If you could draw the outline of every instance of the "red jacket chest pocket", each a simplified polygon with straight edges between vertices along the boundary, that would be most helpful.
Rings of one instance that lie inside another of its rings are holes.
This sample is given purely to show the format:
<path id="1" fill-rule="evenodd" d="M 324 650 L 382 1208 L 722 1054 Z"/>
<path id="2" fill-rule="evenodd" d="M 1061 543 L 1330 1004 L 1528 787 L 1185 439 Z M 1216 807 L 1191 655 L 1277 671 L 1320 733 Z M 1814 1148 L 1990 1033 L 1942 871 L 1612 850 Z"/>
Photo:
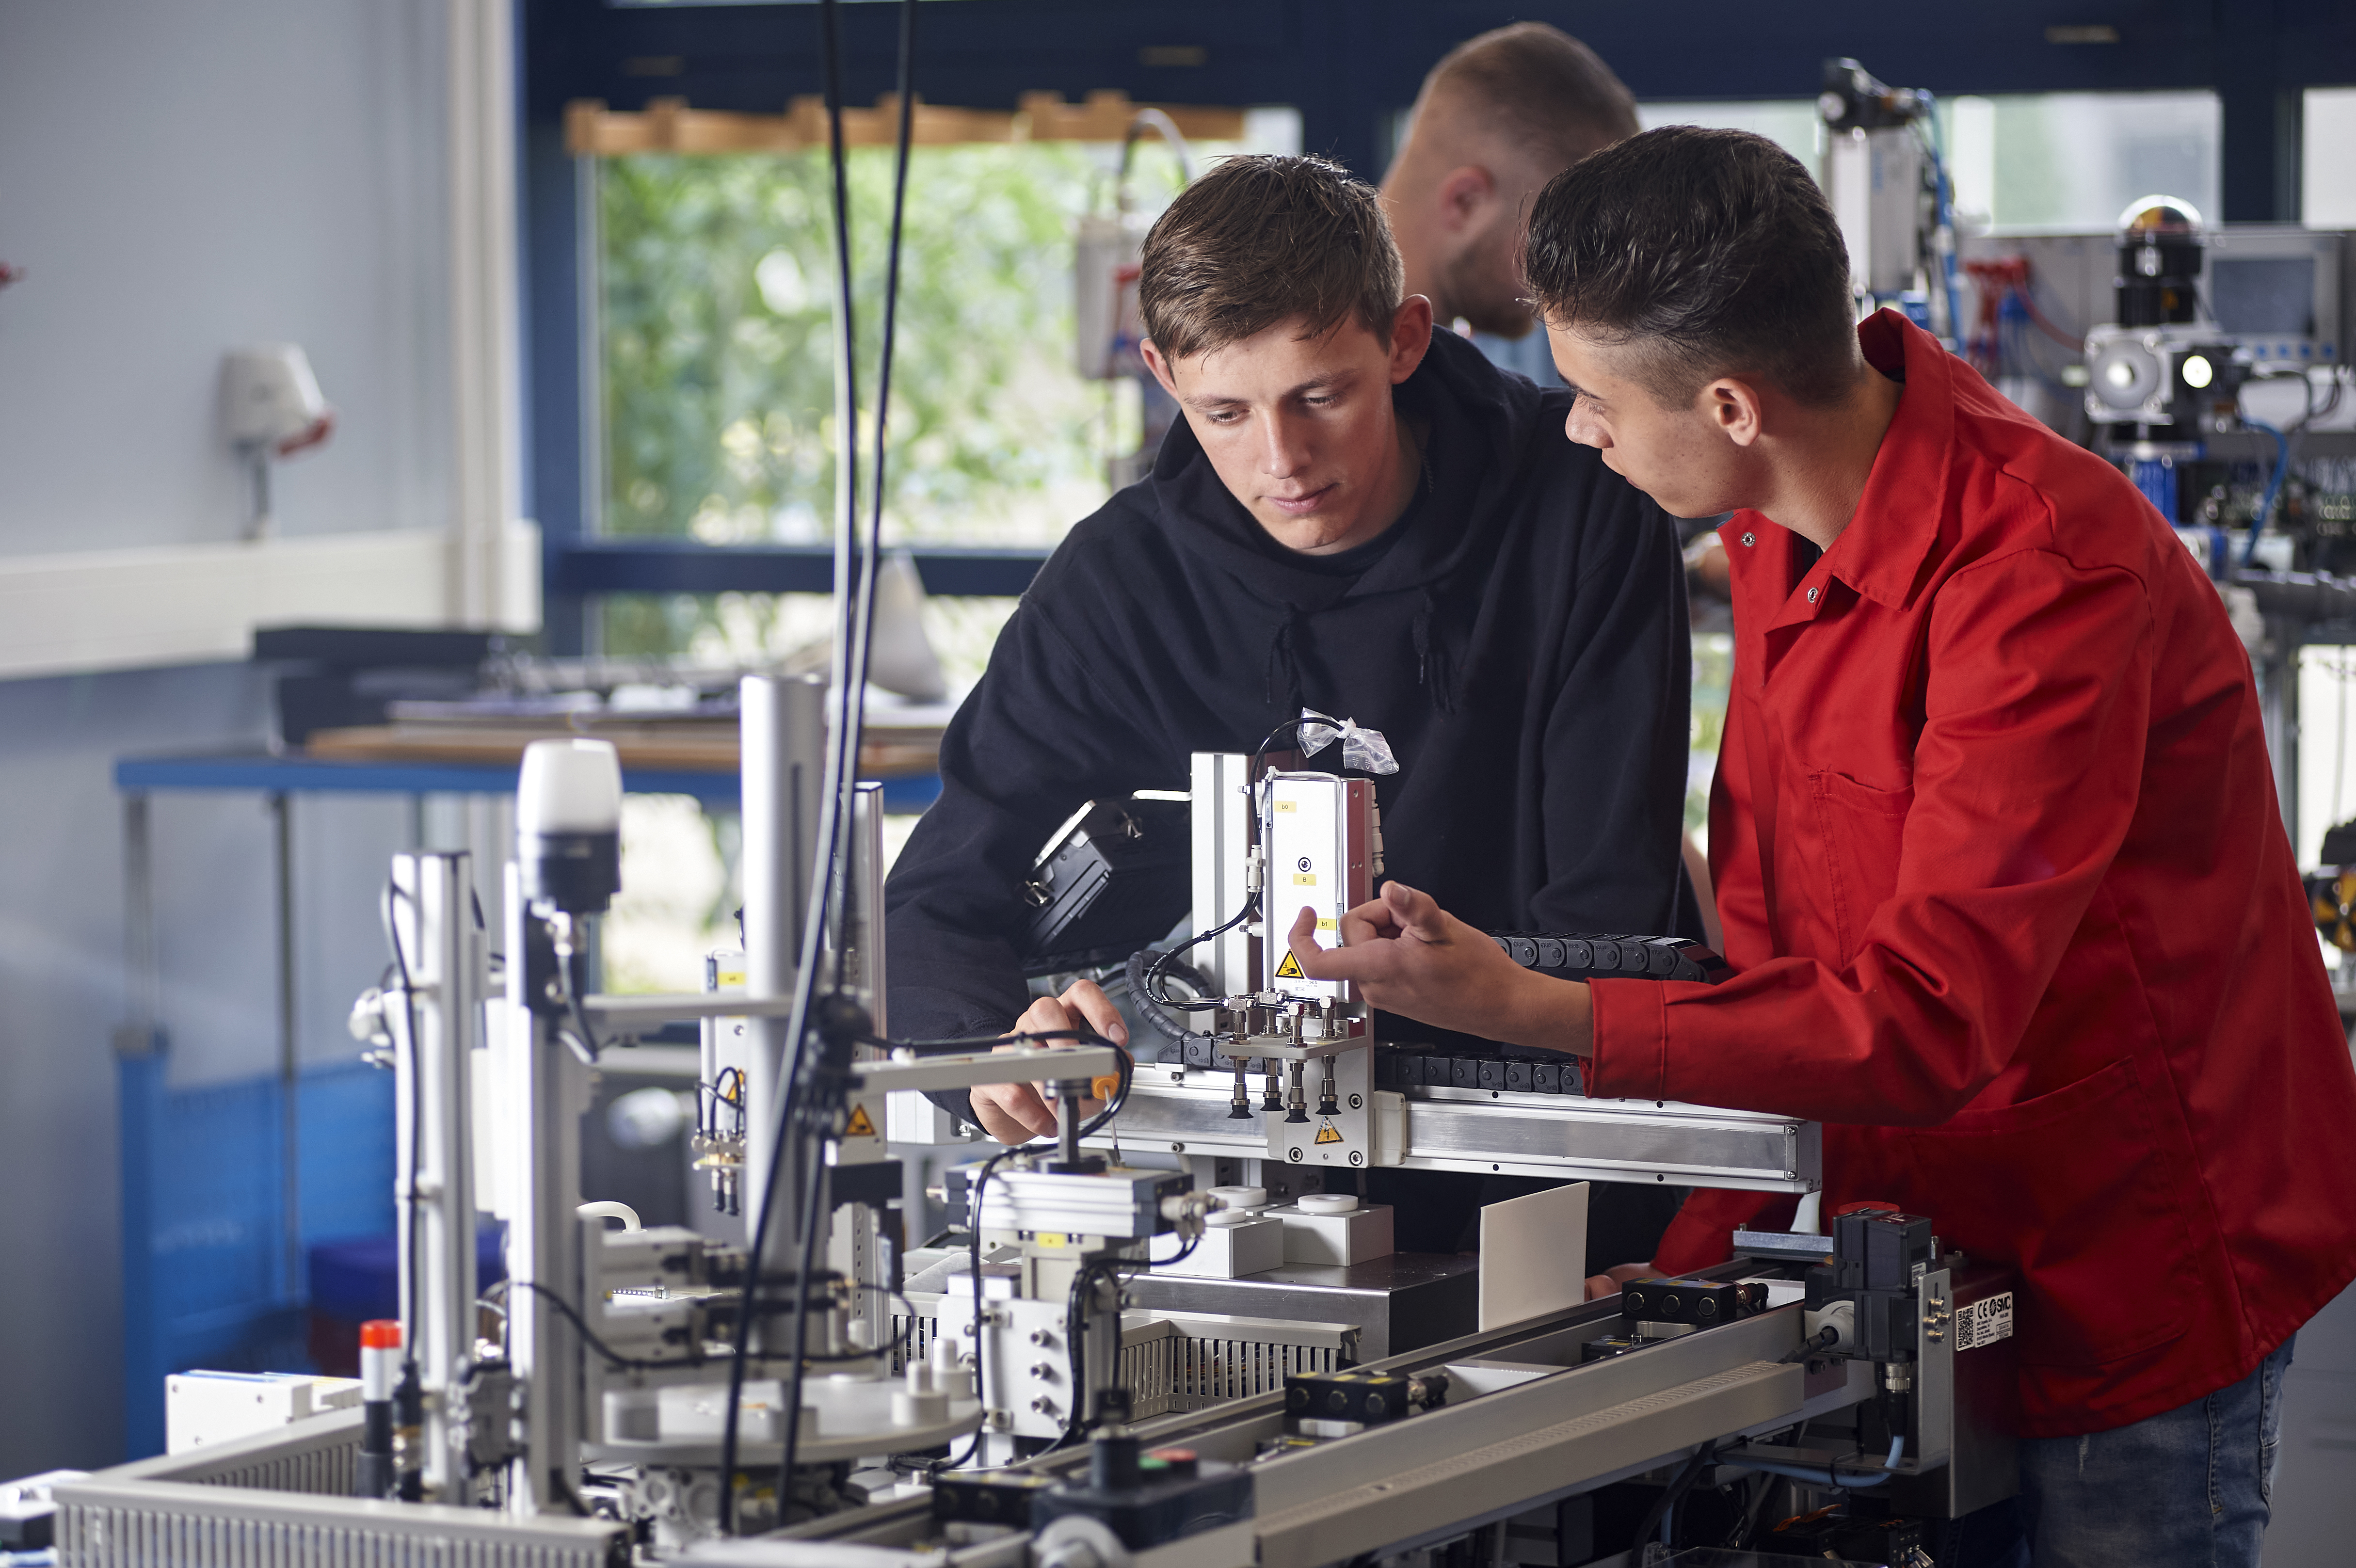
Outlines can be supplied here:
<path id="1" fill-rule="evenodd" d="M 1806 774 L 1809 846 L 1804 856 L 1807 878 L 1822 923 L 1828 928 L 1834 951 L 1822 956 L 1843 967 L 1853 962 L 1874 910 L 1895 892 L 1902 850 L 1905 824 L 1913 802 L 1912 789 L 1886 790 L 1868 785 L 1829 769 Z"/>

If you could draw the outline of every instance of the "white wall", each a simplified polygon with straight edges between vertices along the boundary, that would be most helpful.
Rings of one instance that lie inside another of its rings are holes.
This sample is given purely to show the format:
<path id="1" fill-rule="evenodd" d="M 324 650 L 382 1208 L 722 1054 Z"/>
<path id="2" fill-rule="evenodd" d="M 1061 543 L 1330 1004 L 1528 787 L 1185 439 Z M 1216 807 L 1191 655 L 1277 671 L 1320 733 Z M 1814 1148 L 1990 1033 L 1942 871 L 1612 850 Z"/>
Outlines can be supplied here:
<path id="1" fill-rule="evenodd" d="M 222 352 L 248 341 L 303 344 L 342 424 L 328 446 L 280 466 L 276 512 L 288 534 L 444 526 L 450 488 L 443 0 L 0 0 L 0 257 L 26 275 L 0 295 L 0 552 L 19 553 L 235 539 L 245 519 L 245 479 L 218 434 L 217 383 Z"/>
<path id="2" fill-rule="evenodd" d="M 217 437 L 216 378 L 222 350 L 253 339 L 303 343 L 343 421 L 328 447 L 282 467 L 277 516 L 289 535 L 446 527 L 452 507 L 444 0 L 0 0 L 0 258 L 27 274 L 0 295 L 0 556 L 234 539 L 244 518 L 242 477 Z M 0 683 L 0 1258 L 10 1259 L 0 1312 L 0 1477 L 119 1457 L 122 1403 L 119 1200 L 112 1029 L 124 1017 L 120 809 L 109 772 L 117 756 L 259 744 L 266 688 L 249 666 L 214 666 Z M 271 1072 L 278 1040 L 268 817 L 254 796 L 163 796 L 155 805 L 160 942 L 175 1081 L 216 1080 Z M 306 1057 L 349 1052 L 343 1012 L 383 963 L 372 904 L 388 854 L 407 843 L 407 808 L 391 800 L 302 801 L 297 806 L 299 1037 Z"/>

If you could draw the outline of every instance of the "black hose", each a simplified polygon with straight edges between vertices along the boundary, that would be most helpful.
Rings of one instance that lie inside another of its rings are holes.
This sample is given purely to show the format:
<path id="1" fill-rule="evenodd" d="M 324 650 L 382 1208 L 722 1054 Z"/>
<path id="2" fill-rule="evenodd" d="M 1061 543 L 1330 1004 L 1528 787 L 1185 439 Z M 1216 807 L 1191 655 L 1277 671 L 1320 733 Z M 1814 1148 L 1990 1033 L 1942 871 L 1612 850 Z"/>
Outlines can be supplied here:
<path id="1" fill-rule="evenodd" d="M 1216 927 L 1198 933 L 1161 954 L 1146 972 L 1146 988 L 1144 994 L 1149 1001 L 1165 1007 L 1177 1005 L 1159 989 L 1161 979 L 1175 972 L 1178 955 L 1214 939 L 1244 923 L 1259 909 L 1260 894 L 1256 891 L 1247 895 L 1244 904 L 1236 914 Z"/>
<path id="2" fill-rule="evenodd" d="M 834 553 L 837 609 L 833 653 L 837 710 L 826 736 L 826 808 L 820 813 L 802 947 L 787 1025 L 768 1182 L 748 1246 L 747 1282 L 723 1419 L 719 1518 L 722 1535 L 734 1532 L 734 1490 L 744 1384 L 756 1297 L 763 1279 L 777 1176 L 794 1157 L 790 1143 L 798 1117 L 806 1046 L 814 1019 L 830 908 L 844 913 L 850 892 L 847 838 L 855 793 L 881 529 L 884 404 L 876 407 L 876 470 L 870 475 L 873 506 L 863 535 L 860 524 L 856 357 L 839 0 L 819 0 L 830 147 L 838 314 L 837 409 L 841 516 Z M 882 383 L 888 389 L 906 169 L 912 141 L 915 0 L 903 0 L 897 167 L 884 328 Z M 798 1415 L 801 1362 L 789 1368 L 785 1453 L 791 1461 Z M 807 1311 L 808 1267 L 794 1276 L 794 1314 L 798 1325 Z M 842 990 L 844 954 L 837 952 L 836 992 Z M 788 1499 L 780 1489 L 781 1520 Z"/>
<path id="3" fill-rule="evenodd" d="M 1714 1457 L 1714 1444 L 1706 1444 L 1692 1456 L 1650 1508 L 1637 1530 L 1629 1549 L 1631 1563 L 1644 1562 L 1646 1544 Z"/>
<path id="4" fill-rule="evenodd" d="M 1129 956 L 1126 966 L 1127 984 L 1140 1019 L 1151 1029 L 1169 1043 L 1183 1047 L 1192 1041 L 1208 1041 L 1208 1035 L 1193 1034 L 1170 1019 L 1148 991 L 1148 958 L 1160 956 L 1141 949 Z M 1198 996 L 1209 993 L 1209 981 L 1192 966 L 1173 962 L 1162 970 L 1162 976 L 1190 986 Z"/>

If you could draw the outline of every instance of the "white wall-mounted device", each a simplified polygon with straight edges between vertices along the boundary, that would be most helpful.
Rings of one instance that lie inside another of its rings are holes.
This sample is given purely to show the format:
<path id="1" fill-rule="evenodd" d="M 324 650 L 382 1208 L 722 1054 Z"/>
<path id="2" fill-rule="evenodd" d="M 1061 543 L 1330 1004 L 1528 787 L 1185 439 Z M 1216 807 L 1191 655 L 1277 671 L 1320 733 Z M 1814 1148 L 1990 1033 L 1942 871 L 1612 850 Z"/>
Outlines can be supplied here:
<path id="1" fill-rule="evenodd" d="M 252 507 L 246 532 L 248 539 L 264 538 L 273 529 L 269 466 L 271 462 L 324 443 L 333 432 L 337 411 L 325 400 L 304 349 L 293 344 L 265 344 L 230 350 L 224 358 L 220 393 L 225 433 L 239 455 L 249 464 L 252 484 Z"/>

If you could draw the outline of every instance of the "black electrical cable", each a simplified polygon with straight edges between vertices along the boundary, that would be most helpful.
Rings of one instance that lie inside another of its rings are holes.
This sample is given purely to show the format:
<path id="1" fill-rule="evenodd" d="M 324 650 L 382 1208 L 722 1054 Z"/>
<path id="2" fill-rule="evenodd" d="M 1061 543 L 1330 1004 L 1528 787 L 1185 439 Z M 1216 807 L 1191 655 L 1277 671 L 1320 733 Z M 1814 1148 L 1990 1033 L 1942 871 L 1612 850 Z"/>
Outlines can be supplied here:
<path id="1" fill-rule="evenodd" d="M 567 1320 L 584 1341 L 611 1365 L 618 1369 L 637 1371 L 655 1370 L 690 1363 L 680 1360 L 631 1359 L 615 1350 L 595 1335 L 579 1311 L 559 1294 L 532 1281 L 509 1280 L 499 1283 L 521 1285 L 544 1298 Z"/>
<path id="2" fill-rule="evenodd" d="M 1756 1495 L 1739 1515 L 1724 1543 L 1729 1551 L 1743 1551 L 1750 1547 L 1771 1499 L 1781 1478 L 1772 1474 L 1762 1473 L 1759 1477 L 1760 1485 Z"/>
<path id="3" fill-rule="evenodd" d="M 1291 718 L 1280 721 L 1269 731 L 1251 754 L 1251 772 L 1257 775 L 1259 763 L 1274 747 L 1279 739 L 1289 731 L 1295 732 L 1296 743 L 1298 739 L 1297 731 L 1301 724 L 1308 721 L 1301 718 Z"/>
<path id="4" fill-rule="evenodd" d="M 822 1163 L 816 1158 L 803 1174 L 803 1207 L 799 1218 L 800 1248 L 793 1286 L 794 1305 L 791 1324 L 792 1349 L 787 1366 L 782 1410 L 782 1438 L 777 1485 L 778 1522 L 785 1525 L 799 1446 L 801 1401 L 808 1354 L 809 1281 L 816 1266 L 816 1246 L 827 1180 Z M 801 1140 L 812 1156 L 822 1153 L 822 1134 Z"/>
<path id="5" fill-rule="evenodd" d="M 1112 1282 L 1118 1289 L 1118 1276 L 1102 1263 L 1088 1262 L 1077 1269 L 1067 1298 L 1066 1326 L 1068 1376 L 1072 1406 L 1062 1433 L 1042 1453 L 1055 1453 L 1087 1430 L 1087 1383 L 1085 1349 L 1089 1293 L 1099 1277 Z M 1117 1379 L 1120 1347 L 1120 1325 L 1117 1305 L 1113 1317 L 1113 1369 Z"/>
<path id="6" fill-rule="evenodd" d="M 561 1000 L 566 1008 L 578 1043 L 576 1053 L 584 1065 L 594 1066 L 601 1049 L 588 1023 L 573 975 L 574 951 L 569 934 L 556 963 Z"/>
<path id="7" fill-rule="evenodd" d="M 974 1387 L 982 1419 L 964 1454 L 953 1459 L 946 1458 L 926 1467 L 929 1471 L 963 1467 L 977 1457 L 987 1430 L 988 1412 L 985 1380 L 987 1361 L 980 1333 L 985 1307 L 983 1290 L 980 1211 L 984 1188 L 1001 1162 L 1022 1151 L 1018 1148 L 1006 1148 L 986 1158 L 975 1181 L 968 1189 L 969 1286 L 972 1296 L 975 1349 Z"/>
<path id="8" fill-rule="evenodd" d="M 1672 1516 L 1674 1509 L 1714 1457 L 1715 1445 L 1705 1443 L 1688 1460 L 1652 1505 L 1633 1536 L 1630 1549 L 1632 1561 L 1641 1562 L 1655 1531 Z"/>
<path id="9" fill-rule="evenodd" d="M 1828 1322 L 1824 1328 L 1795 1349 L 1779 1358 L 1779 1364 L 1804 1362 L 1838 1341 L 1840 1335 L 1839 1329 Z"/>
<path id="10" fill-rule="evenodd" d="M 848 667 L 851 680 L 841 698 L 851 740 L 842 783 L 833 804 L 841 820 L 837 843 L 847 837 L 850 827 L 859 742 L 863 728 L 863 693 L 871 656 L 875 584 L 879 570 L 890 396 L 894 367 L 906 191 L 912 154 L 916 0 L 902 0 L 898 46 L 894 186 L 886 250 L 885 291 L 879 354 L 873 453 L 868 488 L 870 513 L 857 582 Z M 840 40 L 830 19 L 828 45 L 830 90 L 834 104 L 830 123 L 838 207 L 838 261 L 847 281 L 849 260 L 846 168 L 841 127 Z M 834 871 L 841 882 L 836 904 L 848 929 L 855 893 L 851 854 L 839 856 Z M 850 944 L 837 944 L 834 986 L 839 993 L 846 988 Z M 848 293 L 845 297 L 845 364 L 850 364 Z M 856 516 L 855 499 L 846 517 L 846 525 Z M 856 453 L 851 441 L 846 440 L 845 453 Z M 838 0 L 824 0 L 830 14 Z"/>
<path id="11" fill-rule="evenodd" d="M 903 1317 L 902 1328 L 883 1346 L 840 1352 L 807 1354 L 803 1359 L 813 1363 L 828 1364 L 852 1363 L 906 1349 L 916 1328 L 916 1315 L 913 1305 L 903 1292 L 892 1286 L 873 1282 L 846 1281 L 848 1288 L 869 1291 L 890 1297 L 900 1304 Z M 754 1360 L 781 1360 L 785 1357 L 755 1353 Z"/>
<path id="12" fill-rule="evenodd" d="M 871 485 L 875 502 L 864 539 L 859 529 L 856 341 L 846 151 L 842 128 L 843 87 L 839 0 L 820 0 L 837 275 L 839 484 L 842 509 L 833 554 L 838 603 L 832 662 L 837 710 L 827 739 L 827 807 L 820 817 L 803 944 L 785 1040 L 777 1104 L 761 1110 L 774 1117 L 775 1139 L 749 1256 L 750 1276 L 756 1285 L 763 1275 L 778 1172 L 787 1166 L 830 912 L 845 911 L 849 880 L 848 825 L 853 808 L 882 517 L 882 459 L 887 409 L 876 410 L 878 465 Z M 912 132 L 915 0 L 903 0 L 900 69 L 900 133 L 881 378 L 886 388 L 895 323 L 902 211 Z M 733 1496 L 741 1395 L 754 1317 L 755 1288 L 745 1296 L 723 1431 L 722 1534 L 734 1531 Z M 801 1362 L 791 1369 L 787 1431 L 798 1431 Z M 807 1314 L 807 1268 L 796 1274 L 794 1315 L 798 1323 Z M 845 943 L 838 950 L 837 990 L 841 983 Z"/>
<path id="13" fill-rule="evenodd" d="M 734 1135 L 741 1138 L 746 1130 L 746 1107 L 744 1101 L 744 1083 L 742 1072 L 733 1066 L 723 1069 L 710 1084 L 699 1082 L 698 1122 L 699 1130 L 713 1136 L 723 1136 L 720 1119 L 723 1110 L 733 1113 Z M 733 1092 L 724 1087 L 732 1077 L 736 1081 Z M 704 1099 L 707 1095 L 711 1103 L 707 1108 Z"/>
<path id="14" fill-rule="evenodd" d="M 1125 964 L 1125 976 L 1130 995 L 1138 1000 L 1137 1012 L 1140 1019 L 1153 1032 L 1170 1043 L 1183 1047 L 1191 1040 L 1207 1040 L 1206 1036 L 1192 1034 L 1170 1019 L 1162 1007 L 1154 1004 L 1147 987 L 1148 958 L 1159 960 L 1160 955 L 1145 948 L 1130 955 Z M 1211 989 L 1206 978 L 1190 965 L 1173 963 L 1162 965 L 1163 981 L 1174 979 L 1194 988 L 1199 997 Z"/>
<path id="15" fill-rule="evenodd" d="M 1149 1269 L 1171 1266 L 1190 1257 L 1199 1247 L 1206 1232 L 1197 1233 L 1195 1237 L 1170 1257 L 1165 1259 L 1148 1259 L 1145 1267 Z"/>
<path id="16" fill-rule="evenodd" d="M 1181 954 L 1226 933 L 1248 921 L 1259 908 L 1259 892 L 1256 890 L 1247 895 L 1244 905 L 1235 915 L 1215 928 L 1195 934 L 1162 954 L 1146 974 L 1146 997 L 1149 1001 L 1162 1007 L 1182 1008 L 1185 1005 L 1168 997 L 1162 989 L 1161 981 Z"/>
<path id="17" fill-rule="evenodd" d="M 496 1295 L 516 1282 L 548 1299 L 572 1325 L 588 1345 L 613 1367 L 622 1370 L 656 1370 L 701 1364 L 706 1359 L 700 1355 L 666 1360 L 632 1358 L 622 1355 L 596 1336 L 575 1308 L 562 1296 L 532 1281 L 515 1282 L 502 1279 L 477 1298 L 477 1305 L 499 1312 L 504 1326 L 510 1314 Z M 842 1353 L 809 1355 L 806 1359 L 818 1363 L 844 1363 L 870 1360 L 904 1347 L 915 1330 L 915 1310 L 905 1296 L 888 1286 L 863 1282 L 852 1282 L 859 1286 L 896 1297 L 904 1308 L 904 1326 L 886 1346 Z M 786 1356 L 752 1353 L 753 1360 L 783 1360 Z"/>

